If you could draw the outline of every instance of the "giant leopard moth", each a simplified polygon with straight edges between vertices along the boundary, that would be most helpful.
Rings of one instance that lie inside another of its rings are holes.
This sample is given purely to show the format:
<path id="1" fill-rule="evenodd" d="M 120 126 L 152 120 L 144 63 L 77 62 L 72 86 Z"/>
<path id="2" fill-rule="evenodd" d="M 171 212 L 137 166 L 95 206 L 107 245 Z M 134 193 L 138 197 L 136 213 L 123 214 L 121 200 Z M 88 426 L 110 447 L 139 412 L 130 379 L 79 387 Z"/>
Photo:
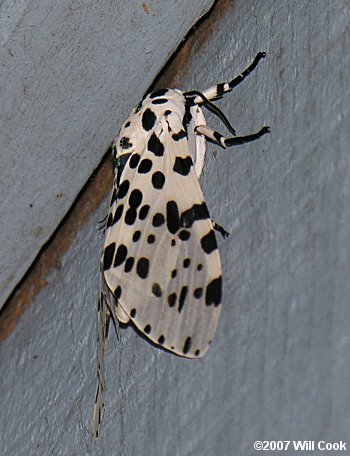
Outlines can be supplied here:
<path id="1" fill-rule="evenodd" d="M 110 318 L 116 323 L 133 323 L 140 332 L 157 345 L 177 355 L 189 358 L 200 358 L 206 353 L 214 336 L 219 316 L 222 292 L 221 265 L 214 230 L 219 230 L 223 235 L 228 234 L 211 220 L 199 182 L 204 164 L 206 149 L 206 139 L 224 148 L 253 141 L 269 132 L 269 127 L 265 126 L 256 133 L 239 137 L 224 114 L 211 100 L 219 99 L 234 88 L 248 76 L 266 54 L 260 51 L 252 63 L 239 75 L 229 82 L 218 84 L 202 92 L 196 91 L 185 92 L 175 89 L 164 89 L 148 94 L 126 120 L 112 145 L 115 173 L 113 191 L 106 223 L 105 240 L 100 269 L 100 298 L 98 303 L 97 326 L 98 348 L 98 382 L 93 421 L 93 435 L 97 438 L 104 411 L 104 361 Z M 201 105 L 218 115 L 234 136 L 227 138 L 207 126 Z"/>

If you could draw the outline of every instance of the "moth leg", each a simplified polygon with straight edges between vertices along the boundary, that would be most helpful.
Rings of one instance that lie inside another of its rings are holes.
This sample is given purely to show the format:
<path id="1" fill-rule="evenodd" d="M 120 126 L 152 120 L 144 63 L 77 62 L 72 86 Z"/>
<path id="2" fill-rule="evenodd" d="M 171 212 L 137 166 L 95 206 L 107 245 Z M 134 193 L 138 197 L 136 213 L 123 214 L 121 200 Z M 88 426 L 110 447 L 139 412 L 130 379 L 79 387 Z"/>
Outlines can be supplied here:
<path id="1" fill-rule="evenodd" d="M 222 226 L 218 224 L 212 219 L 213 226 L 214 230 L 218 231 L 222 236 L 224 238 L 226 238 L 231 234 L 225 230 Z"/>
<path id="2" fill-rule="evenodd" d="M 94 407 L 93 418 L 93 437 L 97 438 L 99 434 L 99 430 L 103 417 L 105 405 L 104 397 L 105 387 L 105 383 L 104 362 L 108 336 L 111 313 L 102 292 L 98 303 L 97 320 L 97 357 L 98 367 L 97 371 L 98 383 Z"/>
<path id="3" fill-rule="evenodd" d="M 209 88 L 202 92 L 205 97 L 210 100 L 217 99 L 221 98 L 225 93 L 231 92 L 231 90 L 242 82 L 256 67 L 261 59 L 265 58 L 267 52 L 258 52 L 258 53 L 252 63 L 240 74 L 234 78 L 230 81 L 225 83 L 220 83 L 216 85 Z M 195 102 L 200 101 L 199 99 Z"/>
<path id="4" fill-rule="evenodd" d="M 223 147 L 224 148 L 247 143 L 258 139 L 264 135 L 270 132 L 270 128 L 268 126 L 264 126 L 261 130 L 256 133 L 244 136 L 242 136 L 227 138 L 222 135 L 218 132 L 204 125 L 201 125 L 194 128 L 196 132 L 203 135 L 208 139 L 213 142 Z"/>

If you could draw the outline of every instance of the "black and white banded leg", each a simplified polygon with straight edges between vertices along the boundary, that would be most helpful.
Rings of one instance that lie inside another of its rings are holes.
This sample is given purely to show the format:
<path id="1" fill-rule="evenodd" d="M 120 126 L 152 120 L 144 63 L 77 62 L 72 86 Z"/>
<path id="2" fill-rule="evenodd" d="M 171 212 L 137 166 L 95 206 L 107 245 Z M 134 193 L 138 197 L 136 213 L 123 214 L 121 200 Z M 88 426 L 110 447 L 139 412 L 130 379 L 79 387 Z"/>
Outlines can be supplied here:
<path id="1" fill-rule="evenodd" d="M 200 125 L 195 128 L 195 131 L 199 134 L 201 134 L 211 141 L 223 147 L 224 148 L 243 144 L 254 141 L 258 139 L 264 135 L 270 132 L 270 127 L 264 126 L 261 130 L 256 133 L 244 136 L 238 136 L 226 138 L 218 132 L 210 128 L 205 125 Z"/>
<path id="2" fill-rule="evenodd" d="M 210 100 L 214 100 L 222 98 L 224 94 L 231 92 L 233 88 L 242 82 L 256 67 L 261 59 L 265 58 L 267 52 L 259 52 L 252 63 L 239 75 L 234 78 L 230 81 L 225 83 L 220 83 L 207 89 L 202 92 L 194 91 L 185 92 L 185 97 L 192 100 L 193 103 L 204 106 L 219 117 L 234 136 L 236 135 L 236 132 L 223 112 Z M 235 145 L 238 145 L 253 141 L 259 138 L 270 131 L 268 127 L 264 127 L 258 132 L 254 134 L 241 137 L 231 138 L 225 138 L 219 133 L 205 126 L 197 126 L 196 131 L 202 134 L 207 138 L 225 148 Z"/>
<path id="3" fill-rule="evenodd" d="M 230 81 L 225 83 L 220 83 L 205 90 L 201 93 L 209 100 L 213 100 L 221 98 L 225 94 L 231 92 L 233 88 L 234 88 L 238 85 L 255 69 L 261 59 L 265 58 L 267 52 L 259 52 L 256 56 L 252 63 L 239 75 L 234 78 Z M 202 100 L 198 99 L 194 100 L 198 103 Z"/>

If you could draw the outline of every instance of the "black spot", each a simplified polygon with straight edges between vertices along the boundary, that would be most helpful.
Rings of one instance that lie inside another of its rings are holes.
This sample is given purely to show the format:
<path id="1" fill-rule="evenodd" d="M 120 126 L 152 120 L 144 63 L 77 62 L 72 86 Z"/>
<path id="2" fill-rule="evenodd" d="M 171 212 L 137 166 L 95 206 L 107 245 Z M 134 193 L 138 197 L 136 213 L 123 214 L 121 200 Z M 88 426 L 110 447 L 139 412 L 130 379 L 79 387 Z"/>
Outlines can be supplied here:
<path id="1" fill-rule="evenodd" d="M 162 334 L 158 339 L 158 343 L 161 345 L 164 344 L 165 340 L 165 338 Z"/>
<path id="2" fill-rule="evenodd" d="M 143 206 L 142 206 L 139 212 L 139 218 L 140 220 L 144 220 L 147 217 L 150 207 L 149 205 L 145 205 Z"/>
<path id="3" fill-rule="evenodd" d="M 152 286 L 152 291 L 153 295 L 157 297 L 161 297 L 162 295 L 162 290 L 159 284 L 158 283 L 154 283 Z"/>
<path id="4" fill-rule="evenodd" d="M 188 292 L 188 288 L 187 286 L 183 286 L 180 293 L 179 301 L 178 312 L 180 313 L 182 311 L 185 301 Z"/>
<path id="5" fill-rule="evenodd" d="M 113 225 L 114 225 L 119 221 L 121 217 L 123 212 L 124 206 L 125 205 L 121 204 L 117 207 L 112 224 Z"/>
<path id="6" fill-rule="evenodd" d="M 164 218 L 163 214 L 159 213 L 156 213 L 153 218 L 152 223 L 152 224 L 154 227 L 158 227 L 162 226 L 165 222 L 165 218 Z"/>
<path id="7" fill-rule="evenodd" d="M 192 261 L 188 258 L 186 258 L 183 262 L 183 266 L 184 268 L 188 268 L 191 262 Z"/>
<path id="8" fill-rule="evenodd" d="M 186 228 L 188 228 L 192 227 L 192 226 L 195 221 L 202 220 L 210 218 L 210 216 L 205 202 L 204 202 L 200 204 L 195 204 L 189 209 L 185 211 L 181 214 L 181 225 Z"/>
<path id="9" fill-rule="evenodd" d="M 108 270 L 111 266 L 112 264 L 116 246 L 115 242 L 113 242 L 105 248 L 104 253 L 103 264 L 103 268 L 104 270 Z"/>
<path id="10" fill-rule="evenodd" d="M 128 121 L 124 126 L 124 128 L 128 128 L 130 125 L 130 121 Z"/>
<path id="11" fill-rule="evenodd" d="M 177 244 L 176 243 L 175 239 L 172 239 L 171 243 L 171 247 L 172 245 L 173 247 Z"/>
<path id="12" fill-rule="evenodd" d="M 144 130 L 149 131 L 153 128 L 157 119 L 156 115 L 154 113 L 151 109 L 148 108 L 143 112 L 142 117 L 142 125 Z"/>
<path id="13" fill-rule="evenodd" d="M 208 285 L 206 289 L 206 305 L 209 306 L 213 304 L 216 306 L 220 305 L 221 301 L 222 289 L 222 280 L 221 276 L 216 279 L 212 280 Z"/>
<path id="14" fill-rule="evenodd" d="M 136 271 L 138 275 L 141 279 L 146 279 L 148 275 L 149 271 L 149 261 L 147 258 L 143 257 L 138 260 L 136 268 Z"/>
<path id="15" fill-rule="evenodd" d="M 108 227 L 112 226 L 113 222 L 113 217 L 112 213 L 110 213 L 107 220 L 106 227 L 106 228 L 110 228 Z"/>
<path id="16" fill-rule="evenodd" d="M 127 273 L 131 271 L 133 267 L 134 263 L 134 259 L 133 257 L 129 257 L 126 261 L 124 267 L 124 271 Z"/>
<path id="17" fill-rule="evenodd" d="M 124 262 L 127 256 L 127 247 L 124 245 L 122 244 L 118 246 L 117 252 L 115 257 L 114 266 L 115 267 L 117 267 Z"/>
<path id="18" fill-rule="evenodd" d="M 137 189 L 134 189 L 131 193 L 129 199 L 129 204 L 131 208 L 136 208 L 141 204 L 143 196 L 141 191 Z"/>
<path id="19" fill-rule="evenodd" d="M 168 301 L 169 307 L 174 307 L 176 303 L 177 296 L 176 293 L 173 293 L 168 296 Z"/>
<path id="20" fill-rule="evenodd" d="M 203 265 L 202 264 L 198 264 L 197 266 L 197 270 L 200 271 L 203 269 Z"/>
<path id="21" fill-rule="evenodd" d="M 186 158 L 178 157 L 176 157 L 175 162 L 173 168 L 174 172 L 175 172 L 183 176 L 187 176 L 190 172 L 191 168 L 193 165 L 192 157 L 188 156 Z"/>
<path id="22" fill-rule="evenodd" d="M 132 143 L 130 142 L 130 138 L 126 137 L 122 137 L 119 143 L 121 148 L 125 150 L 130 148 L 132 147 Z"/>
<path id="23" fill-rule="evenodd" d="M 167 103 L 168 101 L 168 99 L 164 98 L 156 98 L 158 99 L 154 99 L 152 102 L 152 104 L 156 105 L 163 104 Z"/>
<path id="24" fill-rule="evenodd" d="M 153 244 L 155 241 L 155 236 L 152 234 L 150 234 L 147 238 L 148 245 L 149 244 Z"/>
<path id="25" fill-rule="evenodd" d="M 144 327 L 144 331 L 147 335 L 148 334 L 151 332 L 151 324 L 150 326 L 149 324 Z"/>
<path id="26" fill-rule="evenodd" d="M 198 299 L 201 298 L 201 297 L 203 293 L 203 289 L 202 288 L 198 288 L 194 290 L 193 295 L 194 297 Z"/>
<path id="27" fill-rule="evenodd" d="M 148 142 L 148 147 L 147 145 L 148 150 L 152 152 L 154 155 L 159 157 L 163 156 L 164 152 L 164 146 L 155 133 L 153 133 L 150 138 Z"/>
<path id="28" fill-rule="evenodd" d="M 150 94 L 149 96 L 151 99 L 159 97 L 161 97 L 167 93 L 168 91 L 168 89 L 162 89 L 155 91 Z"/>
<path id="29" fill-rule="evenodd" d="M 171 234 L 175 234 L 179 229 L 181 225 L 180 223 L 180 219 L 178 207 L 176 202 L 174 201 L 170 201 L 167 203 L 166 210 L 166 214 L 167 226 L 168 230 Z"/>
<path id="30" fill-rule="evenodd" d="M 195 356 L 199 356 L 200 354 L 200 350 L 196 350 L 195 352 Z"/>
<path id="31" fill-rule="evenodd" d="M 148 159 L 143 159 L 140 164 L 138 168 L 138 173 L 146 174 L 147 173 L 152 169 L 152 161 Z"/>
<path id="32" fill-rule="evenodd" d="M 137 166 L 140 160 L 140 155 L 136 153 L 133 153 L 131 157 L 129 163 L 130 168 L 135 169 Z"/>
<path id="33" fill-rule="evenodd" d="M 171 277 L 174 278 L 177 276 L 177 269 L 174 269 L 171 273 Z"/>
<path id="34" fill-rule="evenodd" d="M 136 242 L 140 239 L 141 235 L 141 231 L 138 230 L 134 232 L 133 237 L 134 238 L 132 238 L 134 242 Z"/>
<path id="35" fill-rule="evenodd" d="M 186 230 L 181 230 L 178 235 L 180 239 L 180 240 L 185 241 L 189 239 L 190 237 L 190 232 Z"/>
<path id="36" fill-rule="evenodd" d="M 164 114 L 166 116 L 170 115 L 171 113 L 172 115 L 172 111 L 170 110 L 166 110 Z"/>
<path id="37" fill-rule="evenodd" d="M 172 139 L 176 141 L 178 141 L 182 139 L 183 138 L 187 137 L 186 132 L 183 130 L 181 130 L 177 133 L 173 133 L 172 135 Z"/>
<path id="38" fill-rule="evenodd" d="M 183 353 L 186 354 L 189 352 L 192 344 L 192 339 L 191 337 L 187 337 L 187 338 L 184 345 L 183 349 Z"/>
<path id="39" fill-rule="evenodd" d="M 191 106 L 195 105 L 194 104 L 194 98 L 192 99 L 187 99 L 186 102 L 185 110 L 185 114 L 183 118 L 183 125 L 185 129 L 186 131 L 187 129 L 187 127 L 190 122 L 192 118 L 192 115 L 190 111 Z"/>
<path id="40" fill-rule="evenodd" d="M 127 210 L 127 211 L 125 215 L 125 223 L 128 225 L 133 225 L 135 222 L 137 216 L 137 212 L 135 208 L 131 207 Z"/>
<path id="41" fill-rule="evenodd" d="M 124 180 L 120 185 L 118 191 L 118 198 L 121 199 L 126 195 L 129 189 L 129 185 L 130 185 L 128 180 Z"/>
<path id="42" fill-rule="evenodd" d="M 217 249 L 217 244 L 214 231 L 212 230 L 202 237 L 201 242 L 202 249 L 203 249 L 205 253 L 209 254 L 215 250 Z"/>
<path id="43" fill-rule="evenodd" d="M 120 285 L 118 285 L 114 292 L 114 295 L 117 300 L 120 299 L 122 293 L 122 289 L 121 289 Z"/>
<path id="44" fill-rule="evenodd" d="M 115 188 L 113 191 L 113 192 L 110 204 L 110 208 L 113 204 L 117 199 L 117 192 Z"/>
<path id="45" fill-rule="evenodd" d="M 136 315 L 136 310 L 134 307 L 132 310 L 131 308 L 130 315 L 133 319 Z"/>
<path id="46" fill-rule="evenodd" d="M 156 171 L 152 176 L 152 184 L 154 188 L 160 190 L 163 188 L 165 181 L 165 177 L 163 173 L 159 171 Z"/>

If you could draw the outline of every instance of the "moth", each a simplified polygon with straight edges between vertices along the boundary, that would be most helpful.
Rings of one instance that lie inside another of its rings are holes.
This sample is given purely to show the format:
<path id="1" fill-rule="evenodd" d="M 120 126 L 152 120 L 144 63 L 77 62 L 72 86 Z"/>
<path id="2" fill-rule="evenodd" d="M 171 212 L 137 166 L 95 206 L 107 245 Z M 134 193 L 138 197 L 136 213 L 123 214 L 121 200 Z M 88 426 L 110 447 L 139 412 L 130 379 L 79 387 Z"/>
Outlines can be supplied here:
<path id="1" fill-rule="evenodd" d="M 189 358 L 198 358 L 204 355 L 212 342 L 217 325 L 222 297 L 221 263 L 214 230 L 219 230 L 225 237 L 226 231 L 212 221 L 199 183 L 204 164 L 207 140 L 225 148 L 254 141 L 269 132 L 269 127 L 265 126 L 256 133 L 245 136 L 238 136 L 223 112 L 212 102 L 232 90 L 251 73 L 266 53 L 259 52 L 252 63 L 241 74 L 230 81 L 216 85 L 202 92 L 196 91 L 183 92 L 176 89 L 158 90 L 147 95 L 126 120 L 112 146 L 115 169 L 115 180 L 105 228 L 105 241 L 100 267 L 100 298 L 98 304 L 98 388 L 95 403 L 93 433 L 96 438 L 104 409 L 104 358 L 109 325 L 112 316 L 114 323 L 133 323 L 139 332 L 155 344 L 177 355 Z M 203 105 L 219 117 L 233 136 L 227 137 L 208 127 L 202 109 Z"/>

